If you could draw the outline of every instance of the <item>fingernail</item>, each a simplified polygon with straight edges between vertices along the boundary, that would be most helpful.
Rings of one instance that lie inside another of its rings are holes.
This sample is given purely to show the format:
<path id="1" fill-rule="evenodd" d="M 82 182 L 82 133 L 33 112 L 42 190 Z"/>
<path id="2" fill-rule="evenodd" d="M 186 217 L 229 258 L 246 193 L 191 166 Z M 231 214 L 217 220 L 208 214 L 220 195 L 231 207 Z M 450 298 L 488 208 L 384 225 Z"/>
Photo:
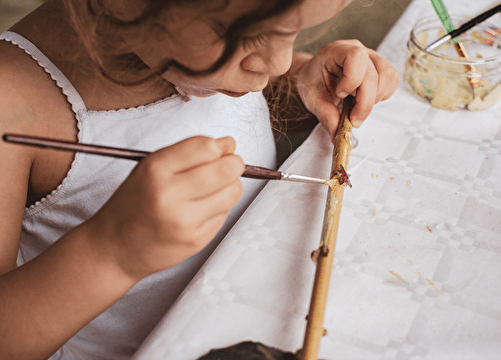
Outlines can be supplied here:
<path id="1" fill-rule="evenodd" d="M 225 152 L 224 153 L 225 155 L 232 154 L 235 152 L 236 148 L 236 144 L 234 140 L 229 136 L 225 136 L 227 137 L 223 137 L 216 139 L 221 150 Z M 225 147 L 228 147 L 227 150 L 224 150 Z M 231 144 L 228 143 L 231 141 Z"/>
<path id="2" fill-rule="evenodd" d="M 232 145 L 227 151 L 226 154 L 232 154 L 234 153 L 236 149 L 236 145 Z"/>
<path id="3" fill-rule="evenodd" d="M 364 120 L 356 120 L 352 121 L 352 123 L 353 127 L 358 128 L 362 125 L 363 121 Z"/>
<path id="4" fill-rule="evenodd" d="M 348 95 L 347 93 L 340 91 L 342 92 L 337 93 L 337 95 L 338 97 L 343 99 L 347 97 Z"/>

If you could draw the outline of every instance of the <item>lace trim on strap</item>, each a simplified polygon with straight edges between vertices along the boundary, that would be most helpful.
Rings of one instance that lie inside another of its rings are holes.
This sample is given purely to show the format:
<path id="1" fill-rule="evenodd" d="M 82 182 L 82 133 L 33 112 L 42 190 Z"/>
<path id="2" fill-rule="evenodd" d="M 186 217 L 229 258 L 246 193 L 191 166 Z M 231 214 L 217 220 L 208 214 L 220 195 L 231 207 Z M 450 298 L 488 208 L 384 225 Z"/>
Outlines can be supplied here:
<path id="1" fill-rule="evenodd" d="M 77 114 L 78 111 L 87 109 L 82 99 L 76 90 L 66 77 L 39 49 L 28 40 L 19 34 L 8 31 L 0 34 L 0 40 L 5 40 L 17 46 L 22 49 L 36 61 L 51 77 L 60 88 L 70 104 L 74 113 Z"/>

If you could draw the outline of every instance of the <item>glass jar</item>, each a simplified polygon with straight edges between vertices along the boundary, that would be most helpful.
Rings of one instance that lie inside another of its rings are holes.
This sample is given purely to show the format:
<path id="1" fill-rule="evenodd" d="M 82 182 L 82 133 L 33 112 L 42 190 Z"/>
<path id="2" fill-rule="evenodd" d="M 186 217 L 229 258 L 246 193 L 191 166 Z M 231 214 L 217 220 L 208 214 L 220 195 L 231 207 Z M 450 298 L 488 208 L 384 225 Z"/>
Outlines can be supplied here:
<path id="1" fill-rule="evenodd" d="M 428 100 L 432 106 L 443 109 L 452 110 L 464 109 L 471 110 L 480 110 L 493 106 L 501 100 L 501 29 L 497 29 L 487 22 L 478 25 L 458 37 L 459 44 L 455 45 L 450 41 L 429 52 L 425 51 L 425 47 L 446 34 L 439 19 L 435 17 L 422 19 L 412 29 L 407 46 L 407 55 L 403 80 L 411 91 L 418 96 Z M 451 15 L 451 20 L 456 28 L 468 21 L 468 17 Z M 468 57 L 462 57 L 457 54 L 461 47 Z"/>

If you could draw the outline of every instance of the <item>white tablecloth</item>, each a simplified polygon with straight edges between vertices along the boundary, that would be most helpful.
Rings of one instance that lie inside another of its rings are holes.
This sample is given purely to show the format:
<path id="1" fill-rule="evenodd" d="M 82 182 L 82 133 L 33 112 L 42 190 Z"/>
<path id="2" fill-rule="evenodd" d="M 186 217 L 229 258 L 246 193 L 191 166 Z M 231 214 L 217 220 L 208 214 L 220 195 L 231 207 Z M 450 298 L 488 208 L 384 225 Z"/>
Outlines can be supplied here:
<path id="1" fill-rule="evenodd" d="M 319 358 L 327 359 L 501 359 L 501 105 L 480 112 L 462 111 L 452 112 L 432 108 L 425 100 L 414 97 L 402 84 L 391 99 L 376 106 L 367 122 L 354 132 L 361 144 L 351 154 L 349 170 L 354 188 L 346 188 L 325 321 L 326 336 L 322 339 Z M 135 359 L 155 359 L 192 360 L 204 355 L 211 349 L 225 347 L 248 340 L 293 352 L 302 346 L 315 269 L 309 254 L 319 245 L 327 190 L 325 186 L 285 182 L 270 182 L 137 353 Z M 331 145 L 323 129 L 317 128 L 308 139 L 283 165 L 282 170 L 300 174 L 327 177 L 330 171 Z M 377 50 L 403 74 L 405 46 L 412 25 L 422 17 L 434 15 L 429 0 L 414 0 Z M 491 0 L 444 0 L 451 13 L 474 15 L 497 4 Z"/>

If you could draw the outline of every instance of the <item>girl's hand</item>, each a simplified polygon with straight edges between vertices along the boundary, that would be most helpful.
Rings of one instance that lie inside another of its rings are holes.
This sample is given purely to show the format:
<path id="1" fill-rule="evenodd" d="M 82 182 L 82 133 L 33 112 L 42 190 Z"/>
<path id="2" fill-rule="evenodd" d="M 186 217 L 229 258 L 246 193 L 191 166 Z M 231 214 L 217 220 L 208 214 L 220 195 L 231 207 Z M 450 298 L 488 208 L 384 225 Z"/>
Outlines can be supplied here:
<path id="1" fill-rule="evenodd" d="M 142 278 L 153 273 L 176 265 L 199 251 L 206 246 L 222 226 L 230 210 L 238 201 L 242 193 L 242 186 L 239 178 L 244 170 L 244 165 L 240 157 L 232 154 L 235 144 L 232 138 L 213 139 L 204 137 L 194 137 L 155 152 L 141 161 L 105 205 L 88 222 L 100 244 L 96 244 L 103 251 L 112 256 L 112 260 L 129 276 L 138 281 Z"/>
<path id="2" fill-rule="evenodd" d="M 399 75 L 390 63 L 381 57 L 373 50 L 367 48 L 357 40 L 346 40 L 330 43 L 320 49 L 317 55 L 302 64 L 294 75 L 297 80 L 298 91 L 306 108 L 315 115 L 332 136 L 335 134 L 339 120 L 340 113 L 337 107 L 348 94 L 355 96 L 356 104 L 351 114 L 351 119 L 354 126 L 359 127 L 368 116 L 375 104 L 390 97 L 397 88 L 399 81 Z"/>

